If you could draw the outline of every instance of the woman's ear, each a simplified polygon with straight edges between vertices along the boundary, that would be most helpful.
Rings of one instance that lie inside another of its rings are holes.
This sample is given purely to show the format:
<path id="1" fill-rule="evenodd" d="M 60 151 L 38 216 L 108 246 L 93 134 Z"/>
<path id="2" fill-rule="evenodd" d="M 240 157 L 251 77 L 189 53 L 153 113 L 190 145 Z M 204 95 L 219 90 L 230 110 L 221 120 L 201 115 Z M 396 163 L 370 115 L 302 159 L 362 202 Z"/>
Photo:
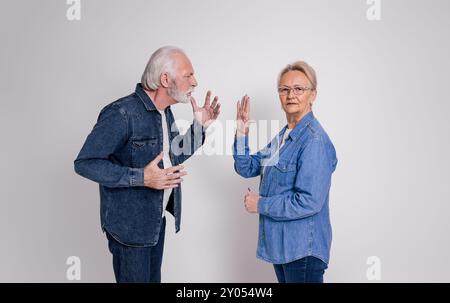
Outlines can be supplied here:
<path id="1" fill-rule="evenodd" d="M 313 90 L 311 95 L 309 101 L 310 106 L 312 106 L 315 101 L 317 95 L 317 91 L 315 90 Z"/>

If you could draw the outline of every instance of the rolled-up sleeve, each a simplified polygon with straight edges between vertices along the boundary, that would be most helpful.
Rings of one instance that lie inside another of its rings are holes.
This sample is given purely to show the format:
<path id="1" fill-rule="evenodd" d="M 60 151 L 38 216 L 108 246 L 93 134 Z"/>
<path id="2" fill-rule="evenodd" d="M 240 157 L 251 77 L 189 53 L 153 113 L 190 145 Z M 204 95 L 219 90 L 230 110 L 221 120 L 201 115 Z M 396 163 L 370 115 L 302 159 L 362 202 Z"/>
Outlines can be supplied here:
<path id="1" fill-rule="evenodd" d="M 171 127 L 175 127 L 176 133 L 178 133 L 177 138 L 171 143 L 172 147 L 176 147 L 175 155 L 176 154 L 178 158 L 178 163 L 184 163 L 188 159 L 204 144 L 206 137 L 206 128 L 199 123 L 195 118 L 187 132 L 183 135 L 179 135 L 178 129 L 177 129 L 175 124 Z"/>

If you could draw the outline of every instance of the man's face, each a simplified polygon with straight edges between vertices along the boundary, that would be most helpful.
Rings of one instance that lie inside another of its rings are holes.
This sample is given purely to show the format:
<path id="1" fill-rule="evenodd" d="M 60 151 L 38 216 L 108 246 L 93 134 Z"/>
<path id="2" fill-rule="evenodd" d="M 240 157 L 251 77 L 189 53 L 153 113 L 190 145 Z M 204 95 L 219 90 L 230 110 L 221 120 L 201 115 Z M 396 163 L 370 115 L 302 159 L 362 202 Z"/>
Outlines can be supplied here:
<path id="1" fill-rule="evenodd" d="M 299 71 L 289 71 L 282 76 L 280 80 L 279 89 L 279 95 L 282 107 L 286 114 L 301 114 L 306 112 L 311 109 L 311 105 L 314 101 L 315 97 L 315 91 L 311 90 L 302 90 L 302 88 L 311 88 L 312 86 L 305 74 Z"/>
<path id="2" fill-rule="evenodd" d="M 197 86 L 197 82 L 194 75 L 194 71 L 192 65 L 190 61 L 185 55 L 181 54 L 175 54 L 174 56 L 175 64 L 174 62 L 175 67 L 172 75 L 169 80 L 168 93 L 171 98 L 178 102 L 182 103 L 186 103 L 190 102 L 191 96 L 193 92 L 195 87 Z"/>

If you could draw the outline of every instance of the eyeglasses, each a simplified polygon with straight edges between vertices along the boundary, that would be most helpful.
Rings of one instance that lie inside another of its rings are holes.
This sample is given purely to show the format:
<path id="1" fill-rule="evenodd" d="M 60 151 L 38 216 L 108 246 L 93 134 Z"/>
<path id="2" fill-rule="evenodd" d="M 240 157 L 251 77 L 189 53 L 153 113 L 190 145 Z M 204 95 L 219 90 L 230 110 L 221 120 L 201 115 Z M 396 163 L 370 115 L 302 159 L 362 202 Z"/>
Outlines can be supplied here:
<path id="1" fill-rule="evenodd" d="M 289 94 L 292 89 L 294 95 L 302 95 L 305 91 L 309 90 L 313 91 L 314 89 L 315 88 L 307 87 L 303 87 L 297 86 L 293 87 L 289 87 L 285 86 L 287 87 L 279 87 L 278 90 L 279 95 L 284 96 L 290 95 Z"/>

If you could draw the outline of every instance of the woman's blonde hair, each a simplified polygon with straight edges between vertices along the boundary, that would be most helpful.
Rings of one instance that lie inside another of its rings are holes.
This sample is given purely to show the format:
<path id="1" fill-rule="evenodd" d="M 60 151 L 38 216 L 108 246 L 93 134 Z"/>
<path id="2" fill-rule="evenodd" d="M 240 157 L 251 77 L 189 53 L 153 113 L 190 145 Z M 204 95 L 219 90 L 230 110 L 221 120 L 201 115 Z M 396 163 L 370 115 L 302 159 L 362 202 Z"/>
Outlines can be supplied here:
<path id="1" fill-rule="evenodd" d="M 280 73 L 278 77 L 278 86 L 279 86 L 281 78 L 283 75 L 290 71 L 299 71 L 303 73 L 307 77 L 310 82 L 314 91 L 317 87 L 317 81 L 316 74 L 314 70 L 310 65 L 303 61 L 297 61 L 295 62 L 287 65 Z"/>

